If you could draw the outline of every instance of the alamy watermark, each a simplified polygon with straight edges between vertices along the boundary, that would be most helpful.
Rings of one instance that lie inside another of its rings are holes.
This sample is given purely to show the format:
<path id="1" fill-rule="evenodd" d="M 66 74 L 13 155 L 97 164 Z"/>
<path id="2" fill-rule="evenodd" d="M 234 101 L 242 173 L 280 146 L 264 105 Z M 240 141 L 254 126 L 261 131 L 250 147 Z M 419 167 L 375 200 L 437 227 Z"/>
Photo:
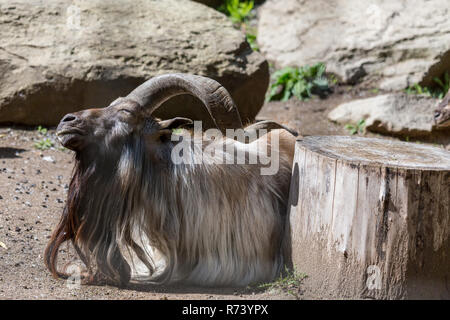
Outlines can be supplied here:
<path id="1" fill-rule="evenodd" d="M 379 267 L 375 265 L 369 265 L 366 271 L 367 271 L 368 276 L 366 281 L 366 285 L 369 290 L 381 289 L 381 271 Z"/>
<path id="2" fill-rule="evenodd" d="M 171 151 L 171 159 L 173 163 L 177 165 L 182 164 L 224 164 L 226 165 L 239 164 L 259 165 L 261 175 L 273 175 L 277 173 L 279 169 L 279 134 L 270 134 L 270 139 L 266 129 L 253 130 L 247 131 L 243 129 L 226 129 L 225 138 L 221 131 L 217 129 L 209 129 L 202 132 L 202 121 L 194 121 L 194 125 L 193 136 L 189 131 L 182 134 L 171 134 L 171 141 L 178 142 Z"/>
<path id="3" fill-rule="evenodd" d="M 81 10 L 78 6 L 74 5 L 71 5 L 67 7 L 66 12 L 67 17 L 66 21 L 66 25 L 69 30 L 73 30 L 76 31 L 81 30 Z"/>

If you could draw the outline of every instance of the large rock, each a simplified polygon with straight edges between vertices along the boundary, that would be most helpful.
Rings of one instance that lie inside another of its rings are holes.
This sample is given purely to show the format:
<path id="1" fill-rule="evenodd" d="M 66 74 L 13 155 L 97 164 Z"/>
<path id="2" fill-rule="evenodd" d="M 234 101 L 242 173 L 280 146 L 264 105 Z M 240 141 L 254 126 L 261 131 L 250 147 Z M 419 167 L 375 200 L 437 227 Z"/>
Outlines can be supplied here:
<path id="1" fill-rule="evenodd" d="M 427 85 L 431 84 L 433 76 L 441 76 L 445 70 L 450 70 L 450 0 L 418 0 L 413 2 L 405 0 L 394 1 L 374 0 L 367 1 L 353 0 L 268 0 L 260 9 L 260 17 L 258 29 L 258 42 L 262 53 L 279 67 L 310 64 L 320 61 L 326 62 L 328 70 L 340 76 L 343 81 L 351 83 L 361 80 L 387 90 L 398 90 L 417 82 Z"/>
<path id="2" fill-rule="evenodd" d="M 395 93 L 376 96 L 369 98 L 356 100 L 339 105 L 328 114 L 328 119 L 342 124 L 353 123 L 357 123 L 360 119 L 365 119 L 365 128 L 370 131 L 385 134 L 389 134 L 406 137 L 414 137 L 432 135 L 436 130 L 434 123 L 433 116 L 434 110 L 439 100 L 419 95 L 414 95 L 403 93 Z"/>
<path id="3" fill-rule="evenodd" d="M 269 79 L 268 64 L 260 54 L 252 51 L 241 32 L 233 28 L 231 22 L 222 14 L 203 5 L 185 0 L 164 0 L 90 1 L 84 0 L 69 2 L 63 0 L 21 1 L 0 0 L 0 123 L 11 122 L 32 125 L 56 125 L 64 114 L 84 108 L 105 106 L 119 96 L 124 96 L 139 84 L 155 75 L 174 72 L 184 72 L 208 76 L 217 80 L 229 90 L 238 106 L 244 121 L 253 119 L 262 106 Z M 190 108 L 200 102 L 186 95 L 171 100 L 164 105 L 156 115 L 164 118 L 177 115 L 190 117 L 195 119 L 206 116 L 203 108 Z"/>

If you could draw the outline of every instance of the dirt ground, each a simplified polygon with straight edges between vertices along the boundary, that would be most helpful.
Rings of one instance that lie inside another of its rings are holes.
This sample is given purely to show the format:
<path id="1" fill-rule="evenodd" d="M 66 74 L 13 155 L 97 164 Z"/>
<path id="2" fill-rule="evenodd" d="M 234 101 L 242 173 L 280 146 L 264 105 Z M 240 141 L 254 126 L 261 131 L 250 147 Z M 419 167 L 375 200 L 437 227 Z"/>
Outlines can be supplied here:
<path id="1" fill-rule="evenodd" d="M 54 280 L 43 264 L 43 252 L 53 229 L 58 221 L 64 205 L 73 163 L 73 155 L 71 151 L 61 149 L 57 142 L 53 148 L 41 151 L 34 147 L 35 143 L 47 137 L 55 141 L 54 129 L 50 129 L 45 137 L 34 128 L 14 127 L 0 127 L 0 299 L 297 299 L 322 299 L 307 288 L 307 278 L 304 285 L 290 290 L 264 290 L 257 288 L 222 288 L 218 289 L 168 286 L 149 286 L 141 287 L 133 286 L 123 289 L 107 286 L 83 286 L 71 289 L 64 280 Z M 298 130 L 304 135 L 343 135 L 349 133 L 342 126 L 331 123 L 326 119 L 326 113 L 337 104 L 354 98 L 371 95 L 368 93 L 355 93 L 339 92 L 324 100 L 316 99 L 305 102 L 292 99 L 286 103 L 274 102 L 265 105 L 258 118 L 268 118 L 283 122 Z M 61 255 L 68 262 L 73 256 L 73 250 L 67 247 Z"/>

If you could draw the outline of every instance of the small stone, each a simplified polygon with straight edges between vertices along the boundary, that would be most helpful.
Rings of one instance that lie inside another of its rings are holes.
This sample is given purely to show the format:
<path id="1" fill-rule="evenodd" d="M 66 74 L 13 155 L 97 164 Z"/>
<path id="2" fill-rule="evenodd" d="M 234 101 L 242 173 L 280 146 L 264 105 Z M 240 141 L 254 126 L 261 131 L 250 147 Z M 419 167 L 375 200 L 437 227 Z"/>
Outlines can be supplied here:
<path id="1" fill-rule="evenodd" d="M 45 156 L 44 155 L 43 160 L 46 161 L 53 163 L 57 163 L 56 162 L 53 158 L 54 157 L 49 156 Z"/>

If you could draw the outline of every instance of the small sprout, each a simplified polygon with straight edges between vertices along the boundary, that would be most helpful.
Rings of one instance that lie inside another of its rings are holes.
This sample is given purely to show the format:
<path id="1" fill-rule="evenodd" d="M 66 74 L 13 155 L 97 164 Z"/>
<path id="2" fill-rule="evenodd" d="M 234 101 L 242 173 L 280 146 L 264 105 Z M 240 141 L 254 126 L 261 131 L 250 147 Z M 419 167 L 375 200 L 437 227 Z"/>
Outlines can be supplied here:
<path id="1" fill-rule="evenodd" d="M 347 124 L 345 125 L 345 129 L 349 130 L 350 134 L 353 135 L 358 133 L 359 134 L 363 134 L 365 129 L 365 120 L 363 119 L 361 119 L 356 125 L 352 124 Z"/>
<path id="2" fill-rule="evenodd" d="M 338 79 L 334 74 L 330 74 L 328 77 L 330 82 L 331 82 L 332 85 L 336 85 L 338 83 Z"/>
<path id="3" fill-rule="evenodd" d="M 370 92 L 375 94 L 379 93 L 379 89 L 378 88 L 374 88 L 370 90 Z"/>
<path id="4" fill-rule="evenodd" d="M 45 127 L 39 126 L 38 125 L 37 131 L 42 135 L 46 135 L 48 131 Z"/>
<path id="5" fill-rule="evenodd" d="M 50 148 L 53 147 L 54 143 L 48 138 L 47 138 L 39 141 L 34 144 L 34 147 L 40 150 L 45 150 Z"/>
<path id="6" fill-rule="evenodd" d="M 259 51 L 259 46 L 257 45 L 256 38 L 257 38 L 255 32 L 249 31 L 247 31 L 246 36 L 247 41 L 254 52 L 255 51 Z"/>
<path id="7" fill-rule="evenodd" d="M 223 4 L 217 9 L 231 18 L 233 23 L 239 24 L 245 22 L 249 17 L 252 10 L 254 6 L 254 0 L 247 1 L 233 0 L 226 0 L 224 4 Z"/>

